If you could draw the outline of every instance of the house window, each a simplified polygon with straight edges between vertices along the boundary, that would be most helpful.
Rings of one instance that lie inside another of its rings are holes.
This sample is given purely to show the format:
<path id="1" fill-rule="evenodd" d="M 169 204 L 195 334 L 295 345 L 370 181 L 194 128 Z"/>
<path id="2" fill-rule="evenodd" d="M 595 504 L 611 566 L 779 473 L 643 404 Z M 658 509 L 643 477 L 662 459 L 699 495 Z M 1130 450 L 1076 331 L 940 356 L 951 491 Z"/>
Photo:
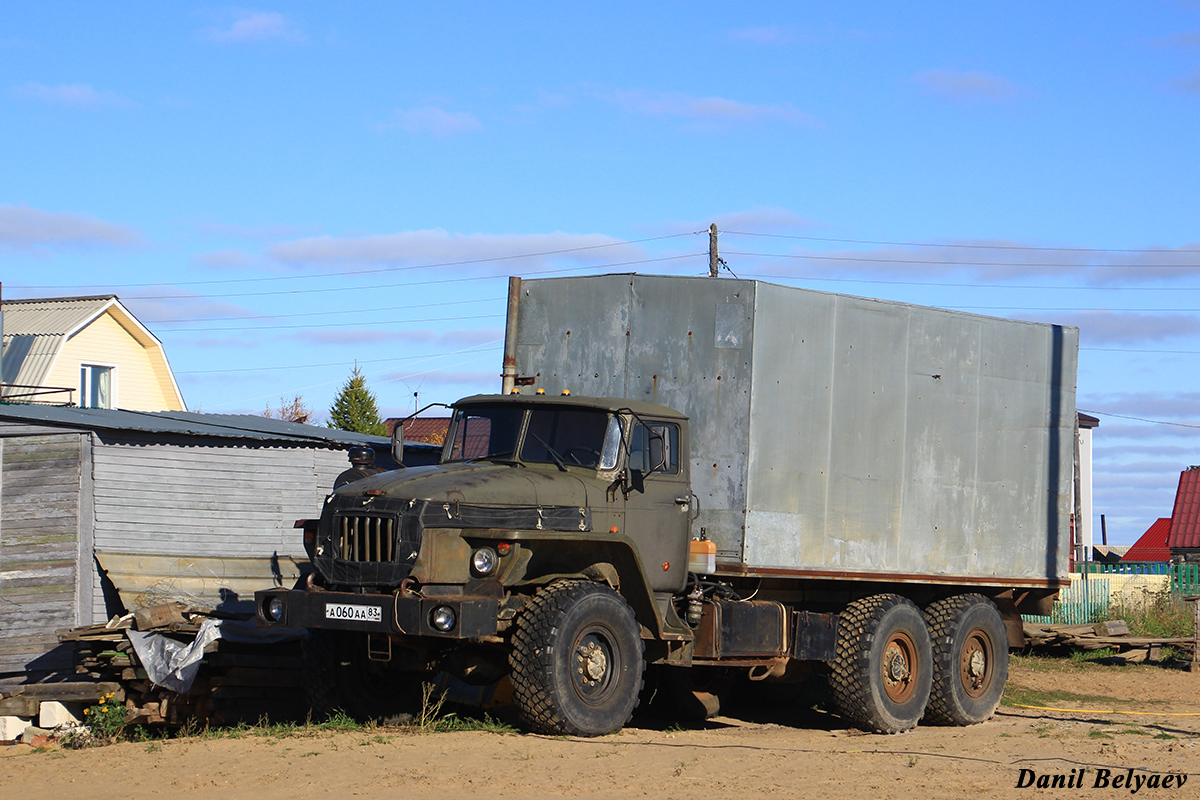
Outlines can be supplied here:
<path id="1" fill-rule="evenodd" d="M 87 408 L 114 408 L 114 385 L 115 379 L 114 368 L 110 366 L 92 365 L 83 364 L 81 368 L 80 395 L 80 406 Z"/>

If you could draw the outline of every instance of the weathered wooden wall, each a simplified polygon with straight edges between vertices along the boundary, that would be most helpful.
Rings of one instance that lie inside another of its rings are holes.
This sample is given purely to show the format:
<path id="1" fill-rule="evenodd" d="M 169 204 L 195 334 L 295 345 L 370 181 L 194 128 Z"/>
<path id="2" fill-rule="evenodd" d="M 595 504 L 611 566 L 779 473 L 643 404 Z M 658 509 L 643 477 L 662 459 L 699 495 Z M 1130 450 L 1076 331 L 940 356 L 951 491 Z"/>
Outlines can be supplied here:
<path id="1" fill-rule="evenodd" d="M 211 565 L 225 559 L 226 595 L 232 590 L 246 600 L 244 586 L 233 583 L 248 569 L 242 558 L 260 561 L 265 575 L 271 575 L 270 559 L 275 556 L 285 568 L 288 559 L 306 560 L 300 532 L 293 528 L 294 519 L 318 516 L 335 477 L 348 466 L 345 451 L 260 445 L 227 447 L 163 441 L 143 443 L 113 440 L 94 444 L 94 546 L 98 553 L 144 554 L 179 558 L 178 574 L 161 574 L 164 558 L 155 559 L 146 577 L 150 584 L 133 592 L 121 591 L 126 606 L 176 599 L 188 600 L 198 585 L 211 602 L 215 587 L 223 587 L 221 574 L 209 574 Z M 93 599 L 96 618 L 104 618 L 103 598 L 97 590 Z"/>
<path id="2" fill-rule="evenodd" d="M 82 440 L 87 434 L 58 433 L 0 439 L 0 673 L 70 667 L 70 655 L 61 651 L 53 652 L 58 644 L 54 630 L 79 624 L 77 609 L 77 567 L 80 556 L 80 501 Z"/>

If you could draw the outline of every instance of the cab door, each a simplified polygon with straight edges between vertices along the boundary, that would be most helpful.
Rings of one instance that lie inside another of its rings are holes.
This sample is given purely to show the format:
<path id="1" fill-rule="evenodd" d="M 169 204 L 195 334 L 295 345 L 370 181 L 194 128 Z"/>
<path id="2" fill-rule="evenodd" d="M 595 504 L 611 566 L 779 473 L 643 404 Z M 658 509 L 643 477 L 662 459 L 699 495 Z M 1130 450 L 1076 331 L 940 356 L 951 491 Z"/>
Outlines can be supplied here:
<path id="1" fill-rule="evenodd" d="M 630 488 L 625 500 L 625 532 L 637 545 L 653 591 L 677 592 L 685 586 L 687 575 L 689 520 L 691 504 L 686 452 L 686 428 L 677 421 L 635 420 L 630 434 L 627 484 Z"/>

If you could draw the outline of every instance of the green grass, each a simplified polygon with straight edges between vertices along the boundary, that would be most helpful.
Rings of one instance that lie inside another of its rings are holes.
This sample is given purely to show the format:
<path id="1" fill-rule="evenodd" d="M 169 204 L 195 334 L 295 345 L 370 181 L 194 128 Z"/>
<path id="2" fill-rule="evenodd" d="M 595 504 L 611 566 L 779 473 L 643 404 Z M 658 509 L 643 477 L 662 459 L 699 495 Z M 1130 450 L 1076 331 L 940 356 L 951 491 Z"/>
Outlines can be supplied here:
<path id="1" fill-rule="evenodd" d="M 1100 695 L 1085 695 L 1062 690 L 1041 691 L 1023 687 L 1010 681 L 1001 700 L 1002 705 L 1011 706 L 1024 706 L 1057 707 L 1064 703 L 1076 703 L 1094 705 L 1122 705 L 1130 703 L 1131 700 Z"/>
<path id="2" fill-rule="evenodd" d="M 1190 605 L 1168 590 L 1154 592 L 1146 592 L 1146 596 L 1138 602 L 1116 603 L 1107 608 L 1107 619 L 1124 619 L 1129 627 L 1131 636 L 1161 638 L 1191 638 L 1194 634 L 1194 613 Z"/>

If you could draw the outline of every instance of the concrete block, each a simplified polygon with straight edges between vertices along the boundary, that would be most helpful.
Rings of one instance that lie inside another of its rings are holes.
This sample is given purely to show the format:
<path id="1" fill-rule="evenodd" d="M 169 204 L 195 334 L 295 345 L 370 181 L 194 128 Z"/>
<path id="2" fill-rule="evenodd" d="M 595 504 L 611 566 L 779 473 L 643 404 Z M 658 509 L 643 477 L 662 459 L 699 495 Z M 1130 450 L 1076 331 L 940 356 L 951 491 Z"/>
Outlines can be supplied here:
<path id="1" fill-rule="evenodd" d="M 31 721 L 14 716 L 0 716 L 0 741 L 18 741 L 26 729 L 31 725 Z"/>
<path id="2" fill-rule="evenodd" d="M 44 701 L 40 704 L 38 722 L 38 726 L 44 729 L 51 730 L 63 725 L 71 725 L 78 724 L 79 720 L 73 707 L 79 704 L 73 704 L 69 706 L 57 701 Z"/>
<path id="3" fill-rule="evenodd" d="M 22 733 L 20 739 L 22 743 L 30 743 L 34 738 L 45 735 L 51 732 L 30 724 Z"/>

